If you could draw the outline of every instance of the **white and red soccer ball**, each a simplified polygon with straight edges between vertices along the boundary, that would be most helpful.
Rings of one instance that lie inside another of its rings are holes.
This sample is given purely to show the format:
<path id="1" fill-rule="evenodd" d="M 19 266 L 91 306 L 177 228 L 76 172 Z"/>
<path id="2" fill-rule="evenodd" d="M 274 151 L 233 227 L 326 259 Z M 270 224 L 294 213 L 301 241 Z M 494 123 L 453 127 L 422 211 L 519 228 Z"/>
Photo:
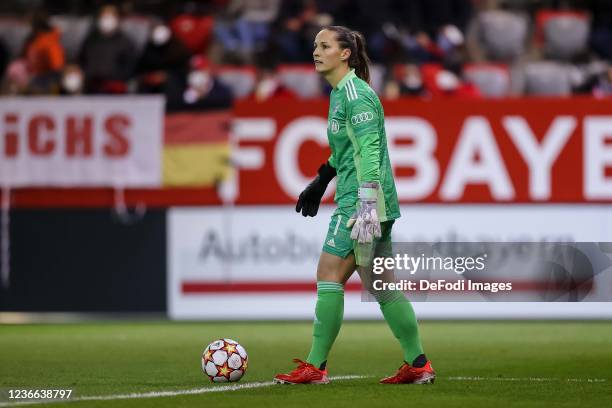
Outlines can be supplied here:
<path id="1" fill-rule="evenodd" d="M 234 340 L 225 338 L 217 340 L 209 344 L 202 353 L 201 363 L 203 372 L 209 377 L 212 382 L 235 382 L 240 380 L 246 371 L 248 364 L 248 356 L 244 347 Z"/>

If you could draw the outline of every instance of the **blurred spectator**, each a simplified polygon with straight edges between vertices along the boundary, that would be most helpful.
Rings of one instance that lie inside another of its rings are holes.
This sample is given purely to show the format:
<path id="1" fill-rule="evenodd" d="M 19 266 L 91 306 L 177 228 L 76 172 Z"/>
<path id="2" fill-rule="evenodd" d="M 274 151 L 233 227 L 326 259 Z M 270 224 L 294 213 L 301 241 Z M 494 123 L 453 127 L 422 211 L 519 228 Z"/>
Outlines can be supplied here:
<path id="1" fill-rule="evenodd" d="M 408 1 L 378 0 L 376 7 L 372 7 L 372 2 L 368 0 L 357 0 L 355 1 L 319 1 L 319 7 L 323 10 L 328 10 L 339 19 L 338 23 L 358 30 L 363 33 L 367 40 L 368 56 L 375 62 L 394 62 L 394 57 L 398 56 L 395 48 L 399 45 L 392 40 L 397 39 L 398 30 L 401 30 L 408 15 Z M 336 7 L 332 9 L 328 3 L 333 3 Z"/>
<path id="2" fill-rule="evenodd" d="M 395 80 L 393 79 L 389 79 L 385 84 L 383 91 L 383 93 L 382 98 L 388 100 L 395 100 L 399 98 L 401 96 L 399 83 Z"/>
<path id="3" fill-rule="evenodd" d="M 407 64 L 404 68 L 403 74 L 399 83 L 399 92 L 401 96 L 421 97 L 427 95 L 419 67 L 413 64 Z"/>
<path id="4" fill-rule="evenodd" d="M 0 38 L 0 78 L 2 78 L 9 63 L 10 59 L 9 52 L 4 42 Z"/>
<path id="5" fill-rule="evenodd" d="M 591 14 L 591 22 L 590 45 L 594 52 L 603 58 L 608 60 L 612 60 L 612 1 L 608 0 L 588 0 L 587 2 L 589 10 Z"/>
<path id="6" fill-rule="evenodd" d="M 62 75 L 60 93 L 63 95 L 80 95 L 83 93 L 84 85 L 84 77 L 83 73 L 81 69 L 78 65 L 69 65 L 65 67 Z"/>
<path id="7" fill-rule="evenodd" d="M 42 12 L 35 12 L 31 19 L 31 31 L 24 46 L 24 55 L 27 61 L 29 70 L 33 76 L 42 75 L 52 72 L 58 72 L 64 67 L 64 50 L 60 42 L 60 33 L 51 26 L 48 20 L 48 16 Z"/>
<path id="8" fill-rule="evenodd" d="M 316 2 L 313 0 L 283 0 L 277 19 L 274 24 L 274 33 L 271 47 L 278 52 L 280 61 L 286 63 L 291 63 L 312 62 L 312 48 L 313 40 L 317 32 L 324 26 L 329 25 L 333 22 L 329 16 L 324 14 L 319 14 Z"/>
<path id="9" fill-rule="evenodd" d="M 6 69 L 5 83 L 3 85 L 3 92 L 12 95 L 18 95 L 27 93 L 30 77 L 25 59 L 18 59 L 11 62 Z"/>
<path id="10" fill-rule="evenodd" d="M 85 75 L 86 83 L 85 89 L 87 93 L 107 93 L 118 94 L 127 92 L 127 81 L 133 74 L 137 57 L 134 44 L 119 28 L 120 16 L 117 7 L 113 5 L 105 5 L 99 11 L 95 27 L 85 39 L 80 52 L 79 61 Z"/>
<path id="11" fill-rule="evenodd" d="M 246 62 L 252 62 L 255 53 L 263 51 L 267 44 L 271 24 L 278 15 L 280 0 L 232 0 L 226 10 L 216 22 L 214 30 L 216 37 L 220 42 L 223 49 L 230 59 Z"/>
<path id="12" fill-rule="evenodd" d="M 602 74 L 599 77 L 596 84 L 593 89 L 593 96 L 600 98 L 606 98 L 612 96 L 612 67 L 608 67 L 608 69 Z"/>
<path id="13" fill-rule="evenodd" d="M 407 3 L 410 5 L 409 25 L 415 33 L 427 35 L 431 39 L 436 39 L 440 31 L 447 26 L 454 26 L 464 33 L 472 16 L 473 9 L 471 0 L 438 0 L 434 1 L 428 0 L 411 0 Z"/>
<path id="14" fill-rule="evenodd" d="M 211 69 L 209 62 L 204 58 L 200 56 L 194 56 L 191 61 L 191 69 L 186 78 L 182 79 L 178 86 L 169 88 L 169 92 L 167 95 L 167 107 L 168 111 L 178 111 L 199 110 L 219 108 L 229 108 L 232 104 L 232 95 L 230 89 L 219 81 L 214 75 Z"/>
<path id="15" fill-rule="evenodd" d="M 425 87 L 419 66 L 411 63 L 406 64 L 399 64 L 395 65 L 386 82 L 383 95 L 385 99 L 397 99 L 401 97 L 428 97 L 429 95 Z"/>
<path id="16" fill-rule="evenodd" d="M 283 85 L 276 71 L 272 68 L 263 68 L 258 70 L 255 88 L 250 98 L 258 102 L 262 102 L 267 100 L 280 98 L 285 99 L 296 99 L 299 97 L 291 90 Z"/>
<path id="17" fill-rule="evenodd" d="M 175 36 L 167 25 L 160 23 L 154 25 L 151 31 L 150 38 L 146 45 L 143 53 L 138 64 L 137 71 L 140 75 L 139 80 L 139 91 L 143 93 L 163 93 L 169 76 L 178 77 L 184 77 L 189 68 L 190 53 L 183 43 Z"/>
<path id="18" fill-rule="evenodd" d="M 461 67 L 453 67 L 445 68 L 437 64 L 426 64 L 421 67 L 421 72 L 425 88 L 432 97 L 439 98 L 457 98 L 472 99 L 481 97 L 477 87 L 470 83 L 465 81 L 462 77 Z"/>
<path id="19" fill-rule="evenodd" d="M 480 98 L 481 96 L 477 88 L 473 84 L 466 82 L 455 73 L 448 70 L 441 70 L 436 77 L 436 87 L 435 92 L 431 92 L 436 96 L 445 97 L 451 97 L 469 99 L 473 99 Z"/>
<path id="20" fill-rule="evenodd" d="M 28 92 L 34 94 L 42 94 L 57 93 L 59 88 L 59 83 L 60 72 L 64 65 L 64 50 L 60 42 L 60 33 L 51 26 L 48 20 L 48 16 L 43 11 L 38 11 L 33 14 L 30 21 L 31 27 L 31 31 L 25 42 L 23 50 L 23 56 L 25 60 L 29 77 Z"/>

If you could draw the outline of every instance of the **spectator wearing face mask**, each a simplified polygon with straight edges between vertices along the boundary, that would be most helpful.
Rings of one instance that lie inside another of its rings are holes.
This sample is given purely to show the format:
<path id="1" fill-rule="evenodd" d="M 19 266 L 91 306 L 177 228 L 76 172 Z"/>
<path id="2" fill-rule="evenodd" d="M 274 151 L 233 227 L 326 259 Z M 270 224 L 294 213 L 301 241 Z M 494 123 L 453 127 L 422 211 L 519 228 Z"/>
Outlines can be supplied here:
<path id="1" fill-rule="evenodd" d="M 214 109 L 228 108 L 232 106 L 233 98 L 230 89 L 219 81 L 214 75 L 208 60 L 201 56 L 193 56 L 190 63 L 191 68 L 181 88 L 173 88 L 167 96 L 167 111 L 192 111 Z"/>
<path id="2" fill-rule="evenodd" d="M 125 93 L 127 89 L 127 80 L 133 76 L 136 60 L 136 50 L 134 44 L 120 29 L 120 16 L 117 7 L 113 5 L 106 5 L 101 8 L 96 21 L 95 27 L 86 38 L 82 46 L 79 56 L 79 61 L 85 75 L 87 93 Z"/>
<path id="3" fill-rule="evenodd" d="M 63 95 L 72 95 L 70 96 L 81 95 L 83 92 L 84 82 L 84 78 L 83 73 L 81 69 L 78 65 L 69 65 L 65 67 L 62 75 L 60 93 Z"/>
<path id="4" fill-rule="evenodd" d="M 476 99 L 481 98 L 481 94 L 476 86 L 469 82 L 464 81 L 462 77 L 462 66 L 452 66 L 444 67 L 433 64 L 428 64 L 420 68 L 423 76 L 423 81 L 426 88 L 433 98 L 439 98 Z"/>
<path id="5" fill-rule="evenodd" d="M 424 86 L 423 81 L 420 70 L 418 66 L 414 64 L 407 64 L 405 67 L 404 73 L 399 84 L 399 91 L 402 96 L 426 96 L 427 94 Z"/>
<path id="6" fill-rule="evenodd" d="M 164 93 L 165 87 L 171 82 L 185 76 L 189 69 L 190 52 L 182 42 L 182 41 L 173 35 L 169 27 L 164 24 L 160 23 L 155 25 L 151 31 L 151 34 L 137 68 L 139 75 L 139 91 L 142 93 Z"/>
<path id="7" fill-rule="evenodd" d="M 256 84 L 253 91 L 249 98 L 250 99 L 257 102 L 262 102 L 273 99 L 285 99 L 294 100 L 298 99 L 297 95 L 285 86 L 281 82 L 274 68 L 270 67 L 264 67 L 259 69 L 258 68 Z"/>

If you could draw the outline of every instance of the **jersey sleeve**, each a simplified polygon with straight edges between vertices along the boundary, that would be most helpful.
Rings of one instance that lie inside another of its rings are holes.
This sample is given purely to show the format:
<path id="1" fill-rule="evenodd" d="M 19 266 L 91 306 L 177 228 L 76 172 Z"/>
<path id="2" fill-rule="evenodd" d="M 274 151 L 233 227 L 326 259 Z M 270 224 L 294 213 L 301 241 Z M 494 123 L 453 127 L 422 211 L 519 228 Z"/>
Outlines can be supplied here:
<path id="1" fill-rule="evenodd" d="M 347 120 L 347 126 L 350 127 L 350 133 L 354 138 L 354 142 L 358 146 L 359 156 L 358 172 L 361 182 L 376 182 L 380 183 L 380 137 L 379 130 L 381 122 L 384 119 L 379 117 L 378 110 L 374 101 L 364 95 L 355 100 L 349 102 Z"/>

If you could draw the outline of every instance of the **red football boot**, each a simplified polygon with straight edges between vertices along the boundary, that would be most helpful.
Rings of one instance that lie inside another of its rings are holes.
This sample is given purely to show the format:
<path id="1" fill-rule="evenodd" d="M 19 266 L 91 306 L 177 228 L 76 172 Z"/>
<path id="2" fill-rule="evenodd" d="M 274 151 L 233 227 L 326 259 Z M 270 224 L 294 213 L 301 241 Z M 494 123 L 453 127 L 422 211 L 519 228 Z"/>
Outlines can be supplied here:
<path id="1" fill-rule="evenodd" d="M 425 384 L 434 383 L 435 377 L 435 372 L 432 367 L 429 359 L 424 366 L 420 368 L 413 367 L 406 363 L 402 365 L 394 376 L 381 379 L 379 383 L 386 384 Z"/>
<path id="2" fill-rule="evenodd" d="M 274 382 L 278 384 L 328 384 L 329 380 L 327 376 L 327 371 L 316 368 L 315 366 L 299 359 L 292 360 L 299 366 L 288 374 L 279 374 L 274 377 Z"/>

